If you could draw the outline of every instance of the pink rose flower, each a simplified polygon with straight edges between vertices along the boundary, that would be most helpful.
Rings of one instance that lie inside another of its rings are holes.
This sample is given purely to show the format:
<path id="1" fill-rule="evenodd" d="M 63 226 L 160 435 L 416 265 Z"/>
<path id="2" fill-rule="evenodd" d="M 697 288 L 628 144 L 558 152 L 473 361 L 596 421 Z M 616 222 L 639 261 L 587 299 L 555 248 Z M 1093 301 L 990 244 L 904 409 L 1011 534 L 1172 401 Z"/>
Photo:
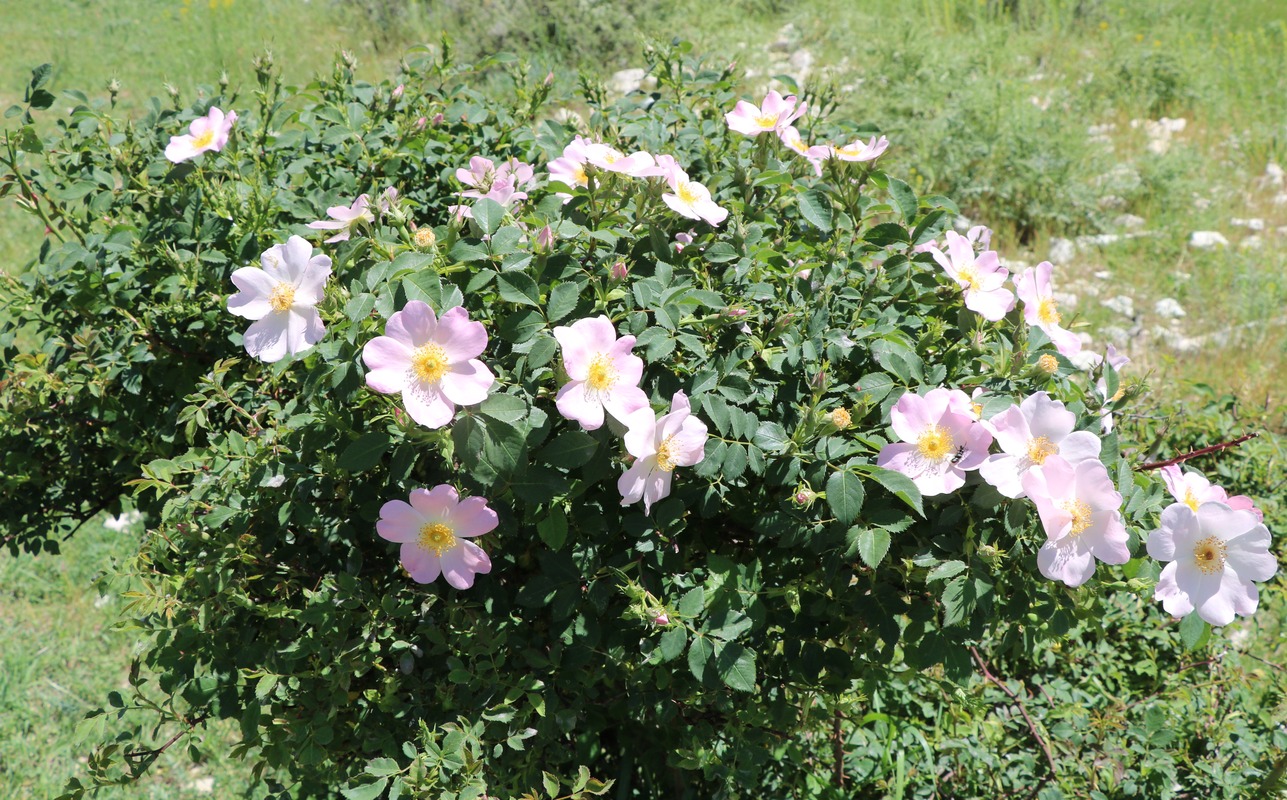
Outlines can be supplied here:
<path id="1" fill-rule="evenodd" d="M 1192 470 L 1182 471 L 1179 465 L 1169 465 L 1160 470 L 1165 485 L 1169 493 L 1179 502 L 1183 503 L 1196 512 L 1202 503 L 1210 501 L 1226 503 L 1231 509 L 1251 511 L 1263 522 L 1263 512 L 1254 506 L 1252 499 L 1244 495 L 1229 496 L 1223 488 L 1212 483 L 1200 473 Z"/>
<path id="2" fill-rule="evenodd" d="M 1226 626 L 1238 615 L 1246 616 L 1254 613 L 1258 605 L 1258 590 L 1254 582 L 1268 581 L 1277 571 L 1277 561 L 1270 551 L 1270 532 L 1250 511 L 1232 509 L 1225 503 L 1210 501 L 1200 504 L 1196 512 L 1183 503 L 1175 503 L 1162 511 L 1160 529 L 1151 532 L 1146 545 L 1148 554 L 1159 561 L 1170 562 L 1162 569 L 1154 596 L 1173 617 L 1182 617 L 1196 610 L 1201 618 L 1212 625 Z"/>
<path id="3" fill-rule="evenodd" d="M 1048 539 L 1038 553 L 1038 566 L 1044 576 L 1073 587 L 1082 585 L 1095 573 L 1096 559 L 1108 564 L 1125 564 L 1130 558 L 1127 534 L 1119 511 L 1122 501 L 1105 466 L 1096 459 L 1083 461 L 1074 466 L 1057 456 L 1051 456 L 1040 468 L 1027 471 L 1022 478 L 1023 490 L 1036 506 Z"/>
<path id="4" fill-rule="evenodd" d="M 681 172 L 668 178 L 668 184 L 673 193 L 662 194 L 662 199 L 673 211 L 687 218 L 704 220 L 713 226 L 719 226 L 727 217 L 729 212 L 714 202 L 708 189 L 702 184 L 689 180 L 687 175 Z"/>
<path id="5" fill-rule="evenodd" d="M 324 255 L 312 256 L 313 246 L 301 236 L 291 236 L 286 243 L 273 246 L 261 255 L 261 267 L 243 267 L 233 272 L 230 278 L 240 291 L 228 299 L 227 307 L 233 314 L 255 321 L 244 334 L 243 343 L 250 356 L 266 362 L 278 362 L 288 353 L 293 356 L 310 348 L 322 339 L 325 329 L 320 315 L 315 307 L 323 298 L 325 284 L 331 272 L 331 259 Z"/>
<path id="6" fill-rule="evenodd" d="M 401 544 L 400 561 L 414 581 L 428 584 L 442 574 L 451 586 L 463 590 L 472 587 L 476 575 L 490 573 L 492 565 L 487 553 L 468 539 L 477 537 L 496 529 L 498 516 L 481 497 L 469 497 L 461 500 L 453 486 L 442 484 L 429 491 L 422 488 L 411 491 L 408 502 L 393 499 L 382 506 L 376 532 L 384 539 Z"/>
<path id="7" fill-rule="evenodd" d="M 1042 390 L 1024 399 L 1020 405 L 1012 406 L 983 424 L 990 429 L 1003 452 L 989 456 L 979 469 L 980 476 L 1008 498 L 1024 497 L 1021 479 L 1029 470 L 1042 466 L 1048 458 L 1058 456 L 1072 466 L 1086 460 L 1098 460 L 1102 443 L 1096 435 L 1087 431 L 1074 431 L 1076 416 Z"/>
<path id="8" fill-rule="evenodd" d="M 798 130 L 793 126 L 787 126 L 779 132 L 780 141 L 788 148 L 807 159 L 812 166 L 816 175 L 820 176 L 822 172 L 822 161 L 830 156 L 830 148 L 825 145 L 806 146 Z"/>
<path id="9" fill-rule="evenodd" d="M 474 405 L 482 402 L 495 380 L 493 373 L 477 358 L 486 348 L 488 338 L 482 323 L 470 320 L 464 307 L 449 308 L 439 319 L 428 304 L 417 300 L 409 303 L 389 318 L 383 334 L 364 345 L 362 356 L 367 369 L 366 384 L 374 391 L 387 394 L 401 393 L 408 414 L 418 423 L 430 428 L 442 428 L 454 418 L 456 405 Z"/>
<path id="10" fill-rule="evenodd" d="M 617 337 L 615 328 L 607 316 L 577 320 L 570 326 L 560 326 L 553 329 L 553 334 L 561 346 L 564 366 L 570 380 L 556 394 L 556 407 L 564 417 L 578 422 L 586 430 L 595 430 L 603 425 L 605 411 L 624 424 L 630 414 L 649 405 L 647 395 L 637 386 L 642 377 L 643 360 L 630 352 L 635 342 L 635 336 Z"/>
<path id="11" fill-rule="evenodd" d="M 206 116 L 195 119 L 189 124 L 189 133 L 185 135 L 173 136 L 165 149 L 165 156 L 170 162 L 178 163 L 188 160 L 208 151 L 220 151 L 226 146 L 233 125 L 237 119 L 236 111 L 225 114 L 218 107 L 211 107 Z"/>
<path id="12" fill-rule="evenodd" d="M 993 438 L 991 433 L 972 416 L 970 398 L 961 391 L 940 387 L 932 390 L 923 397 L 910 392 L 903 395 L 890 412 L 891 425 L 902 443 L 892 443 L 882 448 L 877 458 L 877 466 L 898 471 L 911 478 L 922 495 L 930 496 L 950 493 L 965 484 L 965 471 L 977 469 L 987 457 Z"/>
<path id="13" fill-rule="evenodd" d="M 785 128 L 804 114 L 807 108 L 806 104 L 798 104 L 797 97 L 793 95 L 784 98 L 776 91 L 769 91 L 759 108 L 746 101 L 738 101 L 733 111 L 725 113 L 725 118 L 729 129 L 747 136 L 757 136 L 762 133 L 770 131 L 781 133 Z"/>
<path id="14" fill-rule="evenodd" d="M 1003 287 L 1009 272 L 1000 266 L 997 252 L 987 251 L 976 257 L 973 247 L 968 238 L 948 230 L 945 235 L 950 257 L 937 248 L 930 251 L 936 261 L 963 290 L 964 303 L 967 307 L 990 321 L 998 321 L 1017 305 L 1013 292 Z"/>
<path id="15" fill-rule="evenodd" d="M 1028 324 L 1040 328 L 1051 340 L 1061 354 L 1071 357 L 1080 352 L 1082 345 L 1080 338 L 1072 332 L 1060 326 L 1061 318 L 1049 279 L 1054 268 L 1050 262 L 1046 261 L 1026 270 L 1013 280 L 1018 296 L 1024 303 L 1024 317 Z"/>
<path id="16" fill-rule="evenodd" d="M 860 138 L 847 145 L 840 147 L 831 146 L 829 149 L 831 157 L 848 162 L 860 162 L 873 160 L 883 154 L 889 146 L 889 141 L 886 136 L 874 137 L 865 144 Z"/>
<path id="17" fill-rule="evenodd" d="M 707 426 L 691 414 L 687 396 L 681 390 L 673 395 L 670 413 L 655 418 L 651 407 L 644 407 L 629 415 L 625 421 L 628 427 L 624 440 L 626 449 L 636 460 L 617 482 L 623 506 L 644 500 L 645 513 L 650 513 L 651 505 L 669 495 L 673 471 L 677 466 L 692 466 L 703 460 L 705 443 L 708 436 Z"/>
<path id="18" fill-rule="evenodd" d="M 337 234 L 325 240 L 326 244 L 349 240 L 352 229 L 364 222 L 368 224 L 374 223 L 375 218 L 373 213 L 370 209 L 370 202 L 367 194 L 360 194 L 349 207 L 339 206 L 329 207 L 326 212 L 331 219 L 311 222 L 307 225 L 310 229 L 340 231 Z"/>

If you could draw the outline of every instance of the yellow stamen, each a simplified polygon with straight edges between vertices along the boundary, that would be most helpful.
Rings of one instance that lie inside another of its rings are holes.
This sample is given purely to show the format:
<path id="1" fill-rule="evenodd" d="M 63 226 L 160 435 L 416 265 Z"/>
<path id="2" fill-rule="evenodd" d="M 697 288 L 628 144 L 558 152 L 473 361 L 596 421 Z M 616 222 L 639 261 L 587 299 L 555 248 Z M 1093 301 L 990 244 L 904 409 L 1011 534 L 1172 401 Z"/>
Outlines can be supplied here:
<path id="1" fill-rule="evenodd" d="M 435 383 L 439 381 L 448 369 L 450 365 L 446 354 L 442 347 L 437 344 L 431 343 L 417 348 L 412 354 L 412 370 L 421 381 L 428 383 Z"/>
<path id="2" fill-rule="evenodd" d="M 583 165 L 577 165 L 574 175 L 574 180 L 577 185 L 582 186 L 588 186 L 588 176 Z"/>
<path id="3" fill-rule="evenodd" d="M 966 282 L 970 290 L 979 290 L 979 279 L 975 270 L 971 267 L 968 267 L 958 270 L 958 279 Z"/>
<path id="4" fill-rule="evenodd" d="M 1047 437 L 1040 436 L 1030 440 L 1028 445 L 1027 456 L 1030 461 L 1036 465 L 1042 465 L 1047 458 L 1058 453 L 1058 446 L 1049 440 Z"/>
<path id="5" fill-rule="evenodd" d="M 212 127 L 198 136 L 193 136 L 192 144 L 194 148 L 199 150 L 208 147 L 214 141 L 215 133 Z"/>
<path id="6" fill-rule="evenodd" d="M 841 407 L 835 409 L 828 415 L 831 422 L 837 429 L 845 429 L 851 425 L 852 419 L 850 414 L 847 409 Z"/>
<path id="7" fill-rule="evenodd" d="M 418 543 L 423 549 L 433 551 L 436 555 L 441 557 L 443 553 L 456 545 L 456 539 L 452 527 L 440 522 L 423 524 L 419 532 Z"/>
<path id="8" fill-rule="evenodd" d="M 269 298 L 270 305 L 275 312 L 281 312 L 286 311 L 291 308 L 294 302 L 295 286 L 283 283 L 279 283 L 272 291 Z"/>
<path id="9" fill-rule="evenodd" d="M 1092 510 L 1085 501 L 1074 498 L 1073 500 L 1061 502 L 1059 507 L 1071 515 L 1071 535 L 1078 536 L 1088 528 L 1092 521 Z"/>
<path id="10" fill-rule="evenodd" d="M 971 411 L 973 415 L 976 419 L 981 419 L 982 415 L 984 409 L 981 403 L 975 402 L 971 404 Z"/>
<path id="11" fill-rule="evenodd" d="M 1227 546 L 1225 542 L 1214 536 L 1210 536 L 1198 542 L 1195 547 L 1193 552 L 1196 564 L 1199 570 L 1205 574 L 1215 574 L 1222 573 L 1225 566 Z"/>
<path id="12" fill-rule="evenodd" d="M 1038 318 L 1042 324 L 1051 325 L 1055 325 L 1059 324 L 1061 320 L 1061 316 L 1057 309 L 1057 303 L 1053 298 L 1047 297 L 1040 300 L 1038 306 L 1037 314 Z"/>
<path id="13" fill-rule="evenodd" d="M 776 114 L 762 114 L 756 117 L 756 121 L 757 125 L 764 130 L 770 130 L 776 127 L 778 122 L 779 116 Z"/>
<path id="14" fill-rule="evenodd" d="M 696 203 L 701 199 L 700 192 L 693 188 L 694 184 L 690 182 L 685 182 L 680 184 L 677 194 L 681 202 L 690 206 Z"/>
<path id="15" fill-rule="evenodd" d="M 947 457 L 955 448 L 955 443 L 950 433 L 937 425 L 932 425 L 920 436 L 917 442 L 917 450 L 924 459 L 937 462 Z"/>
<path id="16" fill-rule="evenodd" d="M 1191 508 L 1194 512 L 1198 512 L 1199 502 L 1191 488 L 1186 488 L 1185 495 L 1183 500 L 1184 504 Z"/>
<path id="17" fill-rule="evenodd" d="M 664 472 L 672 472 L 675 466 L 674 457 L 672 451 L 673 435 L 668 437 L 658 446 L 657 453 L 657 468 Z"/>
<path id="18" fill-rule="evenodd" d="M 598 354 L 593 357 L 589 366 L 586 382 L 590 389 L 596 392 L 602 392 L 611 389 L 616 379 L 617 371 L 610 358 L 603 354 Z"/>
<path id="19" fill-rule="evenodd" d="M 1059 364 L 1057 359 L 1052 354 L 1043 354 L 1038 360 L 1037 365 L 1040 370 L 1048 374 L 1053 374 L 1058 370 Z"/>

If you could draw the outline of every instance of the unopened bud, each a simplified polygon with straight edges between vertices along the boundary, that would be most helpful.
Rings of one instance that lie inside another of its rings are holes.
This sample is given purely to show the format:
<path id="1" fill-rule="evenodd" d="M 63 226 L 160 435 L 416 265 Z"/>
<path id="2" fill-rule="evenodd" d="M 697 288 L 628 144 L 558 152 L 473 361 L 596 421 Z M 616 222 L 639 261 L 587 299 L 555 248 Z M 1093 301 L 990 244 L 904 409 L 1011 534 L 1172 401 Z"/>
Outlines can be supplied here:
<path id="1" fill-rule="evenodd" d="M 723 312 L 724 316 L 732 318 L 739 318 L 747 316 L 749 314 L 749 310 L 744 308 L 728 307 Z"/>
<path id="2" fill-rule="evenodd" d="M 392 100 L 396 102 L 402 98 L 405 90 L 404 84 L 399 84 L 391 93 Z"/>
<path id="3" fill-rule="evenodd" d="M 351 69 L 355 69 L 357 65 L 357 61 L 354 55 L 349 50 L 341 50 L 341 59 L 345 66 Z"/>
<path id="4" fill-rule="evenodd" d="M 652 621 L 655 626 L 666 626 L 670 624 L 669 618 L 665 611 L 657 611 Z"/>
<path id="5" fill-rule="evenodd" d="M 432 118 L 431 123 L 435 127 L 442 124 L 445 119 L 443 113 L 439 112 Z"/>
<path id="6" fill-rule="evenodd" d="M 535 241 L 536 248 L 540 251 L 548 251 L 552 249 L 555 241 L 555 236 L 551 227 L 547 224 L 539 230 L 536 236 Z"/>
<path id="7" fill-rule="evenodd" d="M 179 98 L 179 88 L 167 82 L 163 84 L 163 88 L 171 98 L 177 101 Z"/>
<path id="8" fill-rule="evenodd" d="M 108 83 L 106 88 L 110 95 L 114 98 L 118 95 L 121 90 L 121 85 L 118 79 L 112 78 Z"/>
<path id="9" fill-rule="evenodd" d="M 228 74 L 225 70 L 221 72 L 218 82 L 221 93 L 226 92 L 230 80 Z"/>
<path id="10" fill-rule="evenodd" d="M 792 498 L 793 503 L 799 507 L 803 508 L 807 508 L 813 504 L 817 497 L 816 493 L 806 486 L 802 486 L 797 489 Z"/>
<path id="11" fill-rule="evenodd" d="M 629 272 L 628 267 L 624 261 L 616 261 L 610 268 L 610 277 L 615 280 L 625 280 L 628 276 Z"/>
<path id="12" fill-rule="evenodd" d="M 554 74 L 552 70 L 550 70 L 544 80 L 544 85 L 548 86 L 552 85 L 554 78 Z"/>
<path id="13" fill-rule="evenodd" d="M 414 127 L 416 131 L 420 131 L 424 129 L 427 125 L 427 121 L 426 117 L 422 116 L 417 119 Z"/>
<path id="14" fill-rule="evenodd" d="M 426 226 L 416 230 L 413 239 L 415 246 L 423 250 L 427 250 L 433 248 L 436 243 L 436 235 L 432 228 Z"/>

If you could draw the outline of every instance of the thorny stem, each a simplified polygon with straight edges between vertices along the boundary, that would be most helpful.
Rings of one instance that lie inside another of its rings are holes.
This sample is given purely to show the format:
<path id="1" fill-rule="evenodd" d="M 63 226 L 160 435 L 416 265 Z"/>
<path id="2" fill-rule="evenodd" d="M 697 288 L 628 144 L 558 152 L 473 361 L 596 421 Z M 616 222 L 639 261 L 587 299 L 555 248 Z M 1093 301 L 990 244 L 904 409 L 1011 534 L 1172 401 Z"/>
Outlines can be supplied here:
<path id="1" fill-rule="evenodd" d="M 1198 457 L 1236 446 L 1260 435 L 1256 431 L 1242 436 L 1236 439 L 1216 444 L 1186 453 L 1167 460 L 1147 463 L 1136 467 L 1137 471 L 1147 471 L 1177 464 Z"/>
<path id="2" fill-rule="evenodd" d="M 976 648 L 972 646 L 969 649 L 986 679 L 993 683 L 1015 702 L 1027 724 L 1032 735 L 1042 749 L 1049 767 L 1050 775 L 1043 779 L 1038 788 L 1045 783 L 1052 777 L 1057 777 L 1057 767 L 1051 749 L 1036 727 L 1028 713 L 1022 699 L 992 673 Z"/>

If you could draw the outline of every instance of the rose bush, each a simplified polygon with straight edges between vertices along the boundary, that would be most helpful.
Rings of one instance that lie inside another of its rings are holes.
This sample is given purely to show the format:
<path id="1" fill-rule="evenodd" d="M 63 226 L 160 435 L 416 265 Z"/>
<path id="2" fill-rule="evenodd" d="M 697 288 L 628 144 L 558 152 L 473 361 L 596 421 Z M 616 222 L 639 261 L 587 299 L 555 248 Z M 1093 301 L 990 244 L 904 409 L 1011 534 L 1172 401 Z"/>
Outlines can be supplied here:
<path id="1" fill-rule="evenodd" d="M 103 743 L 68 793 L 139 776 L 168 740 L 197 743 L 208 719 L 236 720 L 241 737 L 232 754 L 254 760 L 262 795 L 362 797 L 542 792 L 552 798 L 613 790 L 623 796 L 854 796 L 859 787 L 909 786 L 908 759 L 918 759 L 920 797 L 943 779 L 964 795 L 1045 785 L 1073 790 L 1120 778 L 1113 767 L 1059 771 L 1041 730 L 1016 728 L 1007 743 L 1046 747 L 1050 769 L 1029 758 L 988 777 L 978 744 L 911 736 L 920 714 L 950 713 L 989 662 L 1033 673 L 1065 642 L 1095 643 L 1106 617 L 1160 629 L 1153 587 L 1170 610 L 1195 609 L 1201 576 L 1161 568 L 1200 532 L 1207 562 L 1222 554 L 1217 528 L 1235 515 L 1237 601 L 1231 611 L 1255 610 L 1255 584 L 1272 575 L 1267 528 L 1246 509 L 1174 503 L 1106 415 L 1133 401 L 1110 358 L 1070 361 L 1046 266 L 1010 277 L 981 231 L 958 237 L 951 199 L 922 196 L 880 167 L 898 144 L 814 112 L 793 96 L 741 106 L 729 71 L 705 68 L 680 48 L 651 51 L 659 91 L 610 103 L 590 90 L 585 129 L 555 121 L 545 83 L 511 65 L 512 91 L 493 97 L 473 90 L 483 68 L 454 65 L 446 53 L 416 56 L 391 84 L 355 82 L 348 64 L 306 87 L 284 89 L 265 61 L 255 90 L 162 107 L 131 123 L 84 96 L 56 134 L 42 138 L 29 121 L 41 78 L 7 143 L 5 189 L 20 193 L 51 229 L 32 270 L 10 285 L 4 331 L 4 523 L 9 547 L 57 549 L 57 521 L 118 507 L 127 486 L 150 521 L 137 556 L 104 579 L 129 599 L 125 626 L 146 642 L 128 681 L 85 725 Z M 164 144 L 213 108 L 236 109 L 228 142 L 175 165 Z M 1180 765 L 1145 773 L 1130 793 L 1170 793 Z M 1150 657 L 1178 659 L 1184 649 L 1168 629 Z M 1194 613 L 1180 627 L 1188 646 L 1211 635 Z M 1256 750 L 1246 774 L 1269 772 L 1266 751 Z"/>

